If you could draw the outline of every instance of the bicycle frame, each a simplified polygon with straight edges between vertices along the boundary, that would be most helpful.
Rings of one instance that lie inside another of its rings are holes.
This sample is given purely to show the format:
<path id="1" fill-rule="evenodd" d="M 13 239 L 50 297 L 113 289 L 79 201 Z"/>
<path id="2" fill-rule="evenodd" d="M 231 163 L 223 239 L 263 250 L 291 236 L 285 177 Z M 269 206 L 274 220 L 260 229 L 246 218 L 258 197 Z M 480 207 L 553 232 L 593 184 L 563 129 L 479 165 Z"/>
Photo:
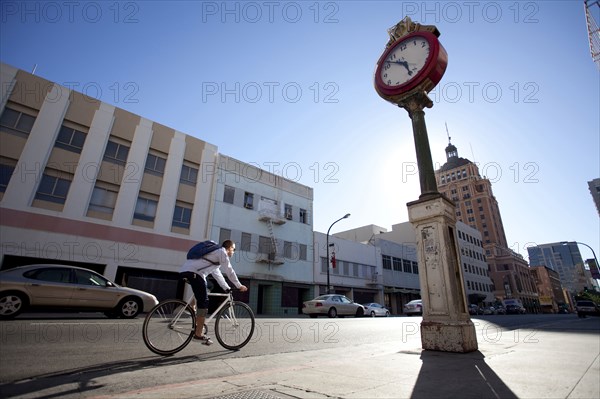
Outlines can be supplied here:
<path id="1" fill-rule="evenodd" d="M 219 297 L 228 297 L 228 299 L 222 302 L 220 306 L 208 317 L 205 319 L 205 323 L 209 323 L 219 312 L 223 307 L 234 302 L 233 295 L 231 291 L 228 293 L 209 293 L 208 296 Z M 185 307 L 182 307 L 179 311 L 177 315 L 172 319 L 169 325 L 171 327 L 178 322 L 179 319 L 185 310 Z M 188 299 L 186 305 L 195 310 L 193 311 L 196 316 L 196 310 L 191 305 L 195 298 L 193 295 Z M 231 317 L 235 318 L 235 315 L 228 315 Z"/>

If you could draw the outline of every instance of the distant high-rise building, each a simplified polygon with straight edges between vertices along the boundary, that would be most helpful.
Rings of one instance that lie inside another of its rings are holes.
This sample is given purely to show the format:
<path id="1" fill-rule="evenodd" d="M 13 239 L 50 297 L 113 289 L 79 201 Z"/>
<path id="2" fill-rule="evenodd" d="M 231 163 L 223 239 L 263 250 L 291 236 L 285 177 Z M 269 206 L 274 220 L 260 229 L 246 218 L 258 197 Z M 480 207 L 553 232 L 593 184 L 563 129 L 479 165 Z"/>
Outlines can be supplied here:
<path id="1" fill-rule="evenodd" d="M 600 178 L 596 178 L 588 182 L 588 186 L 594 202 L 596 206 L 599 215 L 600 217 Z"/>
<path id="2" fill-rule="evenodd" d="M 521 255 L 508 248 L 507 241 L 498 203 L 493 193 L 490 180 L 480 175 L 478 166 L 469 160 L 458 156 L 457 149 L 450 141 L 446 149 L 447 162 L 435 172 L 439 192 L 445 195 L 455 203 L 457 220 L 481 232 L 482 236 L 482 246 L 485 250 L 486 260 L 490 267 L 490 276 L 494 284 L 494 294 L 497 300 L 512 298 L 520 299 L 529 311 L 539 311 L 539 302 L 536 286 L 526 261 Z"/>
<path id="3" fill-rule="evenodd" d="M 582 257 L 576 242 L 557 242 L 534 246 L 527 248 L 529 255 L 529 261 L 531 266 L 544 266 L 557 272 L 560 278 L 563 287 L 569 291 L 574 295 L 590 285 L 585 275 Z"/>

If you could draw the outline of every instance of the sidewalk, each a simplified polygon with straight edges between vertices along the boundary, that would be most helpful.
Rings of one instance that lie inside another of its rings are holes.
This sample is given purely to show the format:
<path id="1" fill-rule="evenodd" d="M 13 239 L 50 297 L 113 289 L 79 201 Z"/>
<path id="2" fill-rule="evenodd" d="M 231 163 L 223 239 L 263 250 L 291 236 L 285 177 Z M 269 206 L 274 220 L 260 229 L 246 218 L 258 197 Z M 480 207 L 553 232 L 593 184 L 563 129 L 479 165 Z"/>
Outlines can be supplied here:
<path id="1" fill-rule="evenodd" d="M 478 330 L 479 350 L 468 354 L 423 351 L 420 347 L 399 350 L 388 345 L 367 344 L 354 347 L 352 351 L 336 349 L 289 353 L 243 358 L 174 365 L 171 370 L 162 369 L 155 381 L 163 381 L 172 373 L 191 373 L 204 376 L 193 382 L 158 385 L 151 388 L 101 396 L 95 398 L 267 398 L 555 398 L 600 398 L 600 336 L 598 332 L 553 332 L 551 328 L 543 330 L 522 330 L 484 333 Z"/>

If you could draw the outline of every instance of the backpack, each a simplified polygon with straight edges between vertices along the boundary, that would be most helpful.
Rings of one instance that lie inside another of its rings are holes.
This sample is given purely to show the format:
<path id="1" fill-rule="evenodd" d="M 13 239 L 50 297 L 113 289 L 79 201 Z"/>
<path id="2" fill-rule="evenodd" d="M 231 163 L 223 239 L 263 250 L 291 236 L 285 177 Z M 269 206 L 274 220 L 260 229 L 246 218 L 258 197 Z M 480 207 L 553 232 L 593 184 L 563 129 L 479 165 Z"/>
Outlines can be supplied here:
<path id="1" fill-rule="evenodd" d="M 204 256 L 221 248 L 222 246 L 211 240 L 200 242 L 192 247 L 187 254 L 187 259 L 199 259 L 204 257 Z"/>

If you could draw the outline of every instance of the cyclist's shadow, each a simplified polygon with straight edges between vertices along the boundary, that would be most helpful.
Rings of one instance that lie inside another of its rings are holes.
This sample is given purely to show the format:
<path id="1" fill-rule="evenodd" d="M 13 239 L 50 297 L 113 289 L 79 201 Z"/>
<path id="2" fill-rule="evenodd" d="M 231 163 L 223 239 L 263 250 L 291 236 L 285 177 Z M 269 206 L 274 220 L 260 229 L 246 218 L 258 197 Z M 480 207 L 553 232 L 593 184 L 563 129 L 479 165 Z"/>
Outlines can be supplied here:
<path id="1" fill-rule="evenodd" d="M 76 369 L 67 369 L 56 372 L 29 377 L 25 380 L 18 380 L 0 384 L 0 391 L 3 397 L 25 396 L 46 390 L 59 391 L 61 396 L 72 394 L 83 394 L 101 390 L 106 387 L 103 378 L 122 373 L 139 371 L 152 367 L 166 367 L 202 361 L 212 360 L 235 352 L 225 349 L 191 355 L 177 356 L 178 355 L 163 356 L 159 355 L 129 360 L 104 363 Z"/>

